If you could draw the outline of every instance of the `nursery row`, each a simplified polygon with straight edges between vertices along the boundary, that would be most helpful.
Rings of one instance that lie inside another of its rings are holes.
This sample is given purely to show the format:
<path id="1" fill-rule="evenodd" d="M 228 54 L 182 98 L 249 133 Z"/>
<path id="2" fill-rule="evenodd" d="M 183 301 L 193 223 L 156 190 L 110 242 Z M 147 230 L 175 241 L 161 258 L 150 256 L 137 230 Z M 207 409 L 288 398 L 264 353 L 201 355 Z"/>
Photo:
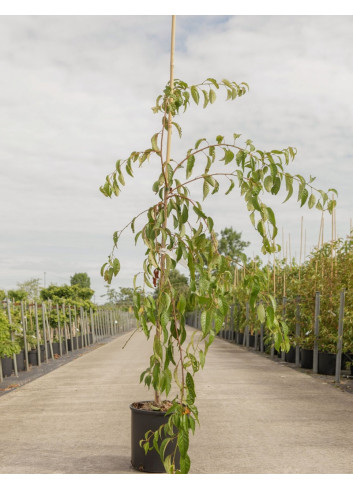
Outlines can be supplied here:
<path id="1" fill-rule="evenodd" d="M 15 375 L 24 370 L 28 371 L 32 366 L 37 366 L 44 362 L 48 363 L 50 359 L 54 361 L 64 355 L 69 355 L 69 352 L 81 349 L 103 340 L 107 337 L 116 335 L 135 327 L 135 320 L 130 313 L 119 308 L 98 307 L 94 309 L 85 310 L 81 307 L 78 311 L 75 306 L 55 305 L 49 302 L 39 304 L 35 303 L 29 304 L 23 302 L 16 304 L 4 301 L 0 314 L 0 383 L 5 376 Z"/>
<path id="2" fill-rule="evenodd" d="M 346 328 L 345 321 L 345 314 L 350 319 L 345 302 L 347 293 L 343 290 L 340 294 L 338 302 L 338 310 L 331 310 L 331 314 L 336 318 L 336 324 L 333 328 L 334 323 L 330 317 L 330 327 L 328 331 L 326 318 L 320 309 L 321 301 L 326 299 L 317 291 L 314 298 L 304 300 L 299 297 L 292 300 L 283 296 L 281 303 L 277 305 L 277 313 L 280 314 L 286 327 L 290 345 L 289 351 L 277 351 L 274 346 L 273 339 L 266 327 L 266 323 L 260 323 L 255 312 L 251 310 L 249 303 L 236 303 L 231 306 L 223 327 L 218 336 L 241 345 L 269 354 L 273 357 L 278 356 L 281 360 L 296 364 L 296 366 L 311 370 L 315 373 L 327 375 L 334 375 L 336 382 L 340 382 L 342 370 L 347 370 L 353 376 L 353 347 L 352 326 L 349 320 Z M 202 329 L 200 311 L 188 312 L 187 324 L 198 329 Z M 312 314 L 307 313 L 312 310 Z"/>

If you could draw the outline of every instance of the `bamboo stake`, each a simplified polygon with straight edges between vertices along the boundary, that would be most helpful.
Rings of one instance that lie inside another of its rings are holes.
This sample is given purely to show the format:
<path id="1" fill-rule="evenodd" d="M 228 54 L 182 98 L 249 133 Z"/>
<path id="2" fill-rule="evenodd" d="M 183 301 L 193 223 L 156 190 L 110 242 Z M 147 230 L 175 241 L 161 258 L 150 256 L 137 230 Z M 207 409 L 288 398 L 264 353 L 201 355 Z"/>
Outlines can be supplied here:
<path id="1" fill-rule="evenodd" d="M 273 291 L 275 297 L 276 291 L 276 260 L 275 255 L 274 253 L 273 268 Z"/>
<path id="2" fill-rule="evenodd" d="M 304 251 L 303 260 L 305 263 L 306 251 L 306 227 L 304 230 Z"/>
<path id="3" fill-rule="evenodd" d="M 323 221 L 323 214 L 322 214 L 320 222 L 320 226 L 318 239 L 318 243 L 317 247 L 318 249 L 320 248 L 321 238 L 322 229 Z"/>
<path id="4" fill-rule="evenodd" d="M 324 242 L 324 214 L 322 211 L 322 231 L 321 246 L 323 246 Z"/>
<path id="5" fill-rule="evenodd" d="M 334 268 L 334 245 L 335 233 L 334 228 L 335 226 L 334 209 L 332 210 L 331 223 L 331 289 L 333 284 L 332 284 Z M 333 200 L 333 196 L 332 194 L 332 198 Z"/>
<path id="6" fill-rule="evenodd" d="M 300 249 L 299 266 L 299 283 L 301 279 L 301 271 L 302 257 L 303 239 L 303 216 L 301 216 L 301 225 L 300 242 Z"/>
<path id="7" fill-rule="evenodd" d="M 292 263 L 291 248 L 291 237 L 289 232 L 289 256 L 290 270 L 292 267 Z"/>

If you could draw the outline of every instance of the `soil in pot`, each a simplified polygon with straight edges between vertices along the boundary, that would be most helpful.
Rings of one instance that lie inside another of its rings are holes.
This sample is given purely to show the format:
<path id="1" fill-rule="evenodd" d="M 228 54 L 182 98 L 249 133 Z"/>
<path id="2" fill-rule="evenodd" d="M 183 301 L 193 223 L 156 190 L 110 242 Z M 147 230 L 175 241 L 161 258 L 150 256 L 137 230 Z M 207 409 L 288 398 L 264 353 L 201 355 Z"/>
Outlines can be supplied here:
<path id="1" fill-rule="evenodd" d="M 318 372 L 319 374 L 328 375 L 335 375 L 336 365 L 336 354 L 323 352 L 319 352 L 318 357 Z"/>
<path id="2" fill-rule="evenodd" d="M 12 374 L 13 368 L 13 362 L 12 357 L 3 357 L 5 358 L 1 358 L 2 368 L 2 372 L 4 377 L 13 375 Z"/>
<path id="3" fill-rule="evenodd" d="M 285 361 L 289 363 L 295 363 L 295 347 L 293 346 L 291 346 L 288 352 L 285 353 Z"/>
<path id="4" fill-rule="evenodd" d="M 310 369 L 314 368 L 313 367 L 313 350 L 301 349 L 301 368 Z"/>
<path id="5" fill-rule="evenodd" d="M 146 455 L 144 450 L 140 445 L 140 440 L 145 439 L 145 433 L 150 430 L 155 431 L 159 429 L 159 427 L 167 422 L 170 415 L 165 414 L 171 405 L 168 401 L 164 401 L 165 405 L 165 411 L 159 411 L 153 410 L 150 406 L 155 404 L 151 401 L 144 401 L 134 403 L 130 405 L 131 415 L 131 464 L 137 471 L 152 473 L 165 473 L 164 466 L 158 453 L 154 450 L 148 451 Z M 165 456 L 173 453 L 176 446 L 176 441 L 172 440 L 168 445 L 165 451 Z M 178 470 L 180 467 L 180 457 L 177 449 L 175 464 Z M 163 440 L 163 435 L 159 443 Z"/>

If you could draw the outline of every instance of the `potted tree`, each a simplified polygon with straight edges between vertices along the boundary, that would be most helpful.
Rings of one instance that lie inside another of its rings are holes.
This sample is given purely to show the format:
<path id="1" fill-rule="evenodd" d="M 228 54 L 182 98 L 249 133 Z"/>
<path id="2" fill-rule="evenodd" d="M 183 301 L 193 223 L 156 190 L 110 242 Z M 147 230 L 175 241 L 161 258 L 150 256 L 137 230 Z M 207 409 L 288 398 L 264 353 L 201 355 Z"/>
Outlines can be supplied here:
<path id="1" fill-rule="evenodd" d="M 327 193 L 315 190 L 312 185 L 314 179 L 307 180 L 300 175 L 292 175 L 287 172 L 287 166 L 295 158 L 295 148 L 267 151 L 257 149 L 251 139 L 239 144 L 240 135 L 234 133 L 229 142 L 219 134 L 212 142 L 200 137 L 180 161 L 171 158 L 171 141 L 172 127 L 182 136 L 181 126 L 173 119 L 192 103 L 206 107 L 215 102 L 217 91 L 224 91 L 227 99 L 232 101 L 245 95 L 248 90 L 248 84 L 210 78 L 199 84 L 191 85 L 174 77 L 174 35 L 175 17 L 173 17 L 170 80 L 156 100 L 153 112 L 161 115 L 161 129 L 152 135 L 151 146 L 143 151 L 134 151 L 125 159 L 118 159 L 112 173 L 108 175 L 100 190 L 107 197 L 118 196 L 125 183 L 126 175 L 133 177 L 135 168 L 147 164 L 153 158 L 159 162 L 160 172 L 151 186 L 156 198 L 156 203 L 132 219 L 124 229 L 113 233 L 113 249 L 100 272 L 109 285 L 120 269 L 120 261 L 115 255 L 122 232 L 130 226 L 137 240 L 142 240 L 146 248 L 146 254 L 140 275 L 134 277 L 134 311 L 139 327 L 148 339 L 152 336 L 150 363 L 139 379 L 154 391 L 154 399 L 132 403 L 132 465 L 141 470 L 153 472 L 188 473 L 190 468 L 188 452 L 190 431 L 194 432 L 199 417 L 196 404 L 195 373 L 204 366 L 206 354 L 216 335 L 221 329 L 233 296 L 233 281 L 230 259 L 220 254 L 212 217 L 207 215 L 192 193 L 192 183 L 201 183 L 204 199 L 220 191 L 222 180 L 228 183 L 225 194 L 230 194 L 237 184 L 248 208 L 250 220 L 261 236 L 263 253 L 272 253 L 280 248 L 274 244 L 277 228 L 274 212 L 263 200 L 263 194 L 277 195 L 284 183 L 288 192 L 286 200 L 291 197 L 296 183 L 299 204 L 332 211 L 336 201 L 329 199 Z M 255 273 L 254 279 L 248 278 L 249 302 L 261 322 L 265 322 L 277 349 L 289 349 L 285 323 L 276 314 L 276 303 L 272 296 L 261 288 L 261 281 Z M 169 277 L 180 263 L 187 267 L 189 274 L 189 297 L 177 292 Z M 187 300 L 192 308 L 201 310 L 201 332 L 195 331 L 192 335 L 186 334 L 185 311 Z M 171 400 L 162 399 L 171 392 L 172 384 L 178 386 L 178 394 Z M 262 303 L 255 305 L 261 291 Z M 217 168 L 216 159 L 223 165 L 222 169 Z M 154 298 L 153 293 L 158 286 L 158 295 Z M 136 226 L 143 217 L 145 222 Z"/>
<path id="2" fill-rule="evenodd" d="M 13 369 L 13 361 L 12 356 L 19 353 L 21 349 L 19 344 L 17 341 L 13 341 L 11 337 L 11 326 L 4 312 L 0 309 L 0 359 L 2 370 L 3 376 L 11 376 Z"/>

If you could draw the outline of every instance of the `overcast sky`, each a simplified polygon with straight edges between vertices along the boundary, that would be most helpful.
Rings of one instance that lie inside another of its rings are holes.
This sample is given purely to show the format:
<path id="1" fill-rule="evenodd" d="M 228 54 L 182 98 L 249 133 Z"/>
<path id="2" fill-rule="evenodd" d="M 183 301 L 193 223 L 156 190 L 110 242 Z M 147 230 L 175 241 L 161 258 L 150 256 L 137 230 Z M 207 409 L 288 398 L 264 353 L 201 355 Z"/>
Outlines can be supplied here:
<path id="1" fill-rule="evenodd" d="M 46 285 L 68 283 L 74 272 L 88 272 L 98 303 L 105 289 L 99 271 L 111 249 L 113 232 L 121 228 L 138 212 L 154 201 L 151 187 L 160 171 L 153 162 L 137 171 L 135 180 L 130 179 L 119 198 L 107 199 L 98 191 L 106 176 L 113 170 L 116 160 L 128 156 L 132 150 L 149 148 L 151 135 L 158 131 L 160 116 L 153 115 L 151 108 L 169 78 L 170 16 L 0 16 L 0 198 L 1 220 L 0 256 L 0 289 L 7 290 L 30 278 L 46 279 Z M 337 234 L 343 238 L 348 233 L 352 212 L 353 52 L 353 16 L 197 16 L 177 16 L 176 29 L 175 76 L 191 84 L 201 82 L 207 77 L 224 78 L 249 84 L 250 92 L 241 99 L 226 103 L 220 94 L 216 103 L 208 108 L 194 107 L 178 119 L 184 135 L 181 141 L 173 134 L 173 155 L 180 156 L 200 137 L 213 138 L 220 133 L 229 138 L 235 132 L 253 140 L 257 147 L 266 150 L 295 146 L 299 153 L 290 171 L 317 176 L 317 185 L 324 189 L 335 186 L 339 193 L 337 213 Z M 252 243 L 248 254 L 259 253 L 260 240 L 250 223 L 237 191 L 227 196 L 220 192 L 207 201 L 206 208 L 215 220 L 217 231 L 231 225 Z M 299 257 L 300 239 L 300 220 L 303 215 L 307 238 L 307 251 L 317 243 L 321 216 L 319 211 L 300 209 L 294 198 L 290 203 L 275 206 L 282 245 L 282 227 L 286 243 L 290 232 L 292 253 Z M 134 247 L 133 235 L 127 233 L 120 245 L 121 272 L 112 287 L 131 286 L 133 275 L 139 271 L 143 258 L 143 250 Z M 325 219 L 325 240 L 331 237 L 330 218 Z"/>

